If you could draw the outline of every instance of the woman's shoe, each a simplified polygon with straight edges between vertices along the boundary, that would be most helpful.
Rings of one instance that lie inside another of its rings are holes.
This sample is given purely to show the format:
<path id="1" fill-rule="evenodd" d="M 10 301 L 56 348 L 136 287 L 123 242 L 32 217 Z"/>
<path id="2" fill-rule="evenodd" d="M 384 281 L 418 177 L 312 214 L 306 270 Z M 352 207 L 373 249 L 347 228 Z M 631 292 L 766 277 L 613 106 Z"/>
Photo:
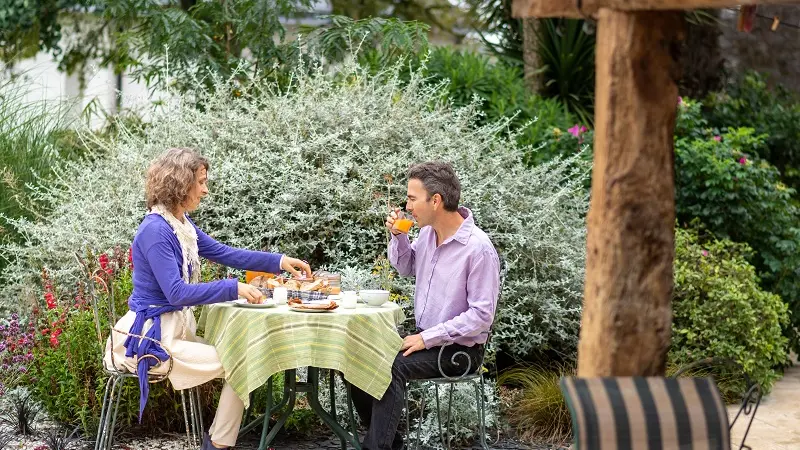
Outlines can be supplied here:
<path id="1" fill-rule="evenodd" d="M 218 448 L 213 445 L 211 440 L 209 434 L 205 433 L 204 436 L 202 444 L 200 450 L 218 450 Z M 224 449 L 228 450 L 232 447 L 224 447 Z"/>

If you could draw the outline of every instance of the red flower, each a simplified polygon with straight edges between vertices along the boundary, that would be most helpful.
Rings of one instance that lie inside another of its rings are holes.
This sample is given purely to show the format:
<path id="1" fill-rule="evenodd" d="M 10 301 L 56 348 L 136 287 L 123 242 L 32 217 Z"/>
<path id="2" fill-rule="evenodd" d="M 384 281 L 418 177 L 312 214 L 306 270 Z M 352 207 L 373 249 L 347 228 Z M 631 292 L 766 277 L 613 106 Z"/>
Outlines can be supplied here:
<path id="1" fill-rule="evenodd" d="M 52 347 L 54 347 L 54 348 L 59 346 L 59 341 L 57 336 L 51 335 L 51 336 L 49 340 Z"/>
<path id="2" fill-rule="evenodd" d="M 112 274 L 112 269 L 110 265 L 109 264 L 109 259 L 108 255 L 104 253 L 105 254 L 101 254 L 98 260 L 101 267 L 108 275 Z"/>
<path id="3" fill-rule="evenodd" d="M 57 307 L 54 295 L 52 292 L 46 292 L 44 296 L 47 304 L 47 309 L 51 310 Z"/>
<path id="4" fill-rule="evenodd" d="M 128 260 L 130 269 L 133 270 L 134 267 L 133 262 L 132 252 L 132 248 L 129 248 L 128 251 Z"/>

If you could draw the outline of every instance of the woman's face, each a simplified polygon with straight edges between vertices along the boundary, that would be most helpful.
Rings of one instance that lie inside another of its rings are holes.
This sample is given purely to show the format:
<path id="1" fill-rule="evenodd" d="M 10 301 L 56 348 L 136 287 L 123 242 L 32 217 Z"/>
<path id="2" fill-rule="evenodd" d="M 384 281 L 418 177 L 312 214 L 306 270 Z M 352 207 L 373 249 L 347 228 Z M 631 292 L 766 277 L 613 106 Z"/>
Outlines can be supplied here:
<path id="1" fill-rule="evenodd" d="M 189 212 L 196 210 L 199 206 L 201 199 L 208 194 L 207 177 L 207 171 L 205 167 L 201 167 L 195 172 L 194 183 L 188 194 L 188 196 L 183 205 L 186 211 Z"/>

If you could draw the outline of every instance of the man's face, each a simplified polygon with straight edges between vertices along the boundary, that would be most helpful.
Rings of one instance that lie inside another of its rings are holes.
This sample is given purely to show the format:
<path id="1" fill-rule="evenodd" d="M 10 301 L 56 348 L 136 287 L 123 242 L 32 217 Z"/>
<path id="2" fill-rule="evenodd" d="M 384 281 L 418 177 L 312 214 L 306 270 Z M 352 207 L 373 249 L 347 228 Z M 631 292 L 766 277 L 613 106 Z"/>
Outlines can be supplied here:
<path id="1" fill-rule="evenodd" d="M 413 216 L 420 228 L 428 225 L 432 225 L 436 216 L 442 209 L 441 196 L 437 194 L 430 198 L 421 181 L 417 179 L 412 179 L 408 181 L 406 211 Z"/>

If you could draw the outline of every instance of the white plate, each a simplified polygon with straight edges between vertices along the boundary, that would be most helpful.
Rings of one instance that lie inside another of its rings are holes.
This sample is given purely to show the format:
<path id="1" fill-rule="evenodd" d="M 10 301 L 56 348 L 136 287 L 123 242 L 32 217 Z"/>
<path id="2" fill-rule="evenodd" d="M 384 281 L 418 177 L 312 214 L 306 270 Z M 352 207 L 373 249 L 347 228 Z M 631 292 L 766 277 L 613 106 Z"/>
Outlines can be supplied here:
<path id="1" fill-rule="evenodd" d="M 330 312 L 334 310 L 322 309 L 314 309 L 298 307 L 293 306 L 289 306 L 289 310 L 290 309 L 297 312 L 316 313 L 321 313 Z"/>
<path id="2" fill-rule="evenodd" d="M 259 309 L 269 308 L 273 308 L 277 306 L 276 302 L 274 300 L 270 299 L 260 304 L 254 304 L 248 303 L 246 299 L 240 298 L 231 302 L 235 305 L 239 307 Z"/>

